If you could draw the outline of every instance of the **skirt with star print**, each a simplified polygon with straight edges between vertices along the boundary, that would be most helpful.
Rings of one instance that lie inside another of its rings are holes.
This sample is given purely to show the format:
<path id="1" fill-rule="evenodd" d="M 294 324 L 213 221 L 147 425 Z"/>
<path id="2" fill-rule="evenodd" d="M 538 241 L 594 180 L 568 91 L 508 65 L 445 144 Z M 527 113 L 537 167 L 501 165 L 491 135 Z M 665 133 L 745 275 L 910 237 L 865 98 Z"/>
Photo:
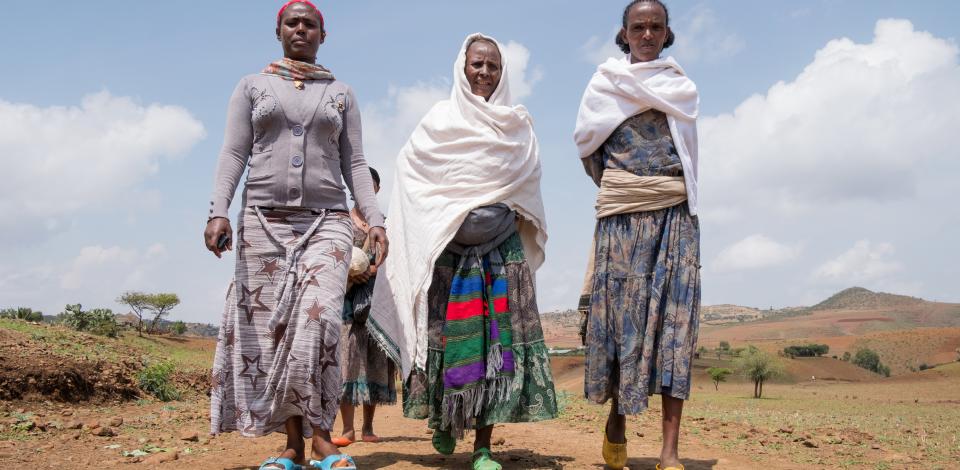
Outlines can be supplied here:
<path id="1" fill-rule="evenodd" d="M 348 213 L 303 209 L 274 209 L 245 207 L 240 215 L 235 243 L 236 255 L 235 278 L 228 289 L 211 376 L 211 433 L 238 431 L 245 436 L 254 437 L 285 431 L 285 421 L 291 417 L 302 416 L 303 436 L 312 437 L 314 427 L 328 431 L 332 428 L 342 392 L 342 379 L 339 361 L 339 344 L 342 321 L 341 314 L 352 247 L 353 225 Z"/>

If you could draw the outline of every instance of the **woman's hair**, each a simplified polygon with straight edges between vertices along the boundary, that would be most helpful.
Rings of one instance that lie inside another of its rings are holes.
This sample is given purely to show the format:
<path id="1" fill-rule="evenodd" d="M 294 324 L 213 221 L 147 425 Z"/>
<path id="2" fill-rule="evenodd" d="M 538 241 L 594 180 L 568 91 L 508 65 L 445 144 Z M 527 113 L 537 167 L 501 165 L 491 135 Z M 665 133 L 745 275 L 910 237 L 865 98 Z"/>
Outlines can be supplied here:
<path id="1" fill-rule="evenodd" d="M 326 35 L 325 28 L 325 23 L 323 15 L 320 11 L 313 3 L 308 0 L 290 0 L 283 5 L 279 10 L 277 16 L 277 25 L 278 29 L 282 20 L 282 14 L 286 9 L 294 4 L 298 3 L 302 3 L 308 6 L 313 8 L 317 15 L 319 19 L 320 23 L 320 29 L 322 34 Z"/>
<path id="2" fill-rule="evenodd" d="M 666 23 L 669 28 L 669 11 L 665 4 L 660 0 L 633 0 L 624 8 L 622 19 L 622 26 L 625 30 L 627 27 L 628 16 L 631 9 L 636 5 L 640 3 L 654 3 L 660 6 L 664 10 Z M 625 55 L 630 53 L 629 44 L 625 42 L 618 31 L 615 37 L 615 43 Z M 668 34 L 663 46 L 663 49 L 669 48 L 674 42 L 675 38 L 672 29 Z"/>
<path id="3" fill-rule="evenodd" d="M 373 167 L 369 167 L 370 172 L 373 180 L 378 186 L 381 184 L 381 181 L 379 173 Z"/>

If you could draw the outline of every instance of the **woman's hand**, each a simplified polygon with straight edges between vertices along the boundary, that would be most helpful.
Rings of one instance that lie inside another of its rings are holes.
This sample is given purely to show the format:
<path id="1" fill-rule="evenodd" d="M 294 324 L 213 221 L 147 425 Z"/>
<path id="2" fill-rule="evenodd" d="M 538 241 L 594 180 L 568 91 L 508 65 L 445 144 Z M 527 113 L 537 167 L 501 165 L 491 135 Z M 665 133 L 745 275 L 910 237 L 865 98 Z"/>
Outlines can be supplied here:
<path id="1" fill-rule="evenodd" d="M 224 251 L 232 250 L 232 229 L 229 220 L 223 217 L 216 217 L 209 220 L 204 231 L 204 239 L 207 249 L 215 254 L 219 259 Z M 222 234 L 227 236 L 228 240 L 223 251 L 218 247 L 217 243 Z"/>
<path id="2" fill-rule="evenodd" d="M 372 247 L 376 250 L 376 256 L 374 264 L 374 268 L 379 267 L 386 258 L 388 254 L 389 243 L 385 231 L 383 227 L 376 226 L 378 227 L 371 227 L 368 234 L 370 245 Z"/>
<path id="3" fill-rule="evenodd" d="M 355 285 L 364 284 L 368 282 L 376 275 L 377 269 L 375 266 L 371 265 L 368 270 L 358 274 L 349 276 L 348 279 L 350 283 Z"/>

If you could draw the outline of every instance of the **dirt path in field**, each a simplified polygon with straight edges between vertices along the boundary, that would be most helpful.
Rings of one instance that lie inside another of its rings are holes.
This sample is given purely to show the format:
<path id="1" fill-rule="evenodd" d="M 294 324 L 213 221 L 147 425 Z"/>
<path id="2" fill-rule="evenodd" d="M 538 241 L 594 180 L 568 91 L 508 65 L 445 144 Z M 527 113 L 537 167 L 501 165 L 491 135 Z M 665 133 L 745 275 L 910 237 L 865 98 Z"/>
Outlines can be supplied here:
<path id="1" fill-rule="evenodd" d="M 206 435 L 206 405 L 198 401 L 190 403 L 135 405 L 131 404 L 105 409 L 62 408 L 56 404 L 12 411 L 33 416 L 37 424 L 48 429 L 37 439 L 0 442 L 0 462 L 13 463 L 16 468 L 132 468 L 256 469 L 265 457 L 276 454 L 284 440 L 281 434 L 257 439 L 246 439 L 232 433 L 211 438 Z M 580 422 L 574 418 L 527 424 L 497 425 L 494 436 L 494 456 L 507 469 L 602 469 L 600 422 L 587 418 Z M 402 418 L 399 405 L 380 409 L 376 421 L 377 431 L 384 440 L 377 444 L 359 442 L 343 449 L 353 456 L 361 469 L 470 469 L 471 437 L 460 443 L 454 456 L 441 456 L 433 450 L 425 422 Z M 703 445 L 688 437 L 683 444 L 684 459 L 688 469 L 798 468 L 795 464 L 768 455 L 761 463 L 746 456 Z M 635 425 L 630 436 L 630 469 L 654 469 L 659 452 L 656 429 Z M 98 436 L 89 428 L 97 420 L 102 428 L 108 426 L 112 417 L 122 417 L 123 424 L 111 428 L 116 436 Z M 121 457 L 122 452 L 154 447 L 168 450 L 143 457 Z M 76 423 L 84 423 L 81 430 L 65 429 Z M 161 462 L 175 456 L 175 461 Z M 646 435 L 642 438 L 637 436 L 638 431 Z"/>

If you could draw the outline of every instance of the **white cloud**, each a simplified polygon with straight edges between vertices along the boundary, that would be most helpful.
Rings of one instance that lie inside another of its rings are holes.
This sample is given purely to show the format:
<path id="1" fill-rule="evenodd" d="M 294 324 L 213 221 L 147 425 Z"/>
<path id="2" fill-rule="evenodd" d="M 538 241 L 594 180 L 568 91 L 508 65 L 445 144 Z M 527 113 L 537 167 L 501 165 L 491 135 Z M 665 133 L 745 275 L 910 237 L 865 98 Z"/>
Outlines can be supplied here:
<path id="1" fill-rule="evenodd" d="M 724 248 L 715 259 L 713 269 L 721 272 L 765 268 L 784 264 L 797 258 L 801 251 L 800 246 L 793 246 L 779 243 L 761 234 L 753 234 Z"/>
<path id="2" fill-rule="evenodd" d="M 868 240 L 860 240 L 855 243 L 853 247 L 831 260 L 824 263 L 814 270 L 813 275 L 814 279 L 842 285 L 867 284 L 883 280 L 901 270 L 901 265 L 897 262 L 890 259 L 895 252 L 894 246 L 889 243 L 875 243 Z"/>
<path id="3" fill-rule="evenodd" d="M 156 243 L 143 250 L 116 246 L 106 247 L 98 245 L 83 247 L 78 255 L 70 264 L 60 278 L 60 287 L 69 290 L 85 289 L 90 290 L 99 287 L 118 288 L 132 288 L 146 281 L 148 272 L 154 268 L 157 262 L 166 257 L 166 246 L 161 243 Z"/>
<path id="4" fill-rule="evenodd" d="M 606 36 L 592 36 L 580 47 L 579 51 L 582 58 L 589 63 L 598 65 L 604 62 L 609 58 L 621 58 L 625 55 L 615 44 L 614 39 L 620 28 L 616 27 L 609 32 Z"/>
<path id="5" fill-rule="evenodd" d="M 515 104 L 519 103 L 532 93 L 534 85 L 543 78 L 543 70 L 539 67 L 529 68 L 530 53 L 528 49 L 521 44 L 514 41 L 509 41 L 503 48 L 502 54 L 508 66 L 509 81 L 511 86 L 511 96 Z"/>
<path id="6" fill-rule="evenodd" d="M 760 206 L 790 212 L 856 201 L 884 202 L 912 197 L 918 189 L 920 168 L 932 160 L 948 161 L 957 155 L 955 142 L 956 124 L 960 119 L 960 73 L 956 44 L 913 29 L 911 22 L 903 20 L 878 20 L 873 42 L 859 45 L 848 39 L 831 40 L 795 80 L 774 84 L 765 94 L 751 96 L 731 113 L 701 120 L 701 155 L 705 205 Z"/>
<path id="7" fill-rule="evenodd" d="M 674 45 L 665 51 L 663 55 L 673 55 L 682 63 L 690 63 L 702 61 L 709 62 L 718 62 L 734 56 L 744 48 L 745 42 L 739 35 L 720 23 L 712 9 L 703 5 L 698 5 L 687 15 L 681 18 L 672 27 L 676 37 Z"/>
<path id="8" fill-rule="evenodd" d="M 79 106 L 59 106 L 43 107 L 0 100 L 0 163 L 4 168 L 4 184 L 0 186 L 0 211 L 4 216 L 0 223 L 0 231 L 20 230 L 25 224 L 53 230 L 62 224 L 57 218 L 81 211 L 122 205 L 146 177 L 157 172 L 161 158 L 181 157 L 205 136 L 204 126 L 183 107 L 154 104 L 143 106 L 126 97 L 116 97 L 105 91 L 85 96 Z"/>

